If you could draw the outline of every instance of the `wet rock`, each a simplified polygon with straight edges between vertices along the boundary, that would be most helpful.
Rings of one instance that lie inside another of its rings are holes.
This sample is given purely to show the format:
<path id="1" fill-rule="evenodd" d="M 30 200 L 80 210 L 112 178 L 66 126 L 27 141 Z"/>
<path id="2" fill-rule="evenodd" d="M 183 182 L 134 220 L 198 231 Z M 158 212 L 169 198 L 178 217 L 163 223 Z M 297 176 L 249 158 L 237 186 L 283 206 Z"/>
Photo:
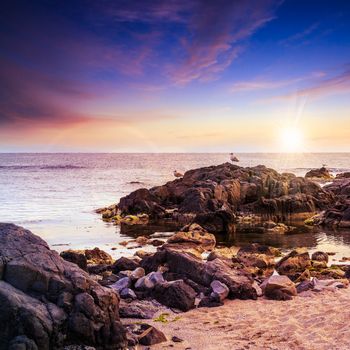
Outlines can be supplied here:
<path id="1" fill-rule="evenodd" d="M 313 277 L 317 277 L 319 279 L 343 279 L 345 276 L 345 271 L 344 271 L 339 267 L 333 265 L 333 266 L 325 268 L 321 268 L 317 270 L 313 270 L 312 269 L 311 274 Z"/>
<path id="2" fill-rule="evenodd" d="M 156 247 L 161 246 L 165 243 L 164 241 L 157 239 L 152 239 L 154 240 L 150 240 L 149 243 L 150 244 Z"/>
<path id="3" fill-rule="evenodd" d="M 264 293 L 267 298 L 277 300 L 290 300 L 293 296 L 297 295 L 297 291 L 295 285 L 287 276 L 273 275 L 267 281 L 264 287 Z"/>
<path id="4" fill-rule="evenodd" d="M 228 287 L 224 284 L 217 280 L 214 280 L 210 285 L 212 292 L 210 296 L 211 298 L 215 300 L 219 300 L 221 302 L 226 299 L 229 293 L 229 291 Z"/>
<path id="5" fill-rule="evenodd" d="M 121 271 L 128 270 L 132 270 L 132 271 L 139 267 L 139 261 L 138 263 L 135 259 L 125 258 L 127 257 L 122 257 L 115 261 L 115 262 L 112 266 L 112 270 L 115 274 Z"/>
<path id="6" fill-rule="evenodd" d="M 66 260 L 74 263 L 84 270 L 89 271 L 89 273 L 99 274 L 108 269 L 109 265 L 113 263 L 112 257 L 107 253 L 100 249 L 96 247 L 96 248 L 89 250 L 90 249 L 82 250 L 69 250 L 61 252 L 60 256 Z"/>
<path id="7" fill-rule="evenodd" d="M 315 261 L 319 261 L 328 263 L 328 260 L 329 258 L 327 253 L 319 251 L 312 253 L 311 259 Z"/>
<path id="8" fill-rule="evenodd" d="M 267 232 L 272 233 L 279 234 L 283 234 L 291 232 L 293 229 L 293 227 L 288 226 L 282 223 L 279 223 L 274 226 L 270 228 L 267 228 Z"/>
<path id="9" fill-rule="evenodd" d="M 149 241 L 150 240 L 146 237 L 144 236 L 140 236 L 138 237 L 137 237 L 135 241 L 136 241 L 136 243 L 142 246 L 147 245 Z"/>
<path id="10" fill-rule="evenodd" d="M 125 332 L 118 318 L 119 302 L 117 294 L 110 289 L 102 287 L 85 272 L 76 265 L 61 258 L 58 253 L 50 249 L 44 241 L 27 230 L 11 224 L 0 224 L 0 255 L 5 265 L 3 278 L 0 282 L 0 334 L 1 344 L 4 348 L 8 348 L 12 340 L 19 336 L 25 336 L 36 344 L 38 349 L 48 349 L 61 348 L 65 345 L 76 345 L 83 344 L 96 347 L 115 348 L 126 346 Z"/>
<path id="11" fill-rule="evenodd" d="M 243 247 L 238 251 L 237 256 L 238 261 L 248 267 L 256 267 L 262 269 L 264 269 L 275 266 L 275 260 L 276 250 L 273 248 L 267 246 L 263 246 L 255 243 L 250 245 Z"/>
<path id="12" fill-rule="evenodd" d="M 167 240 L 168 243 L 193 243 L 200 246 L 205 250 L 213 250 L 216 244 L 216 240 L 214 235 L 205 231 L 200 225 L 196 224 L 192 224 L 182 229 L 185 230 L 176 233 Z"/>
<path id="13" fill-rule="evenodd" d="M 211 251 L 208 256 L 207 259 L 209 261 L 214 260 L 218 258 L 219 259 L 225 260 L 229 260 L 231 261 L 233 257 L 235 257 L 240 249 L 239 247 L 223 247 L 221 248 L 215 248 L 215 250 Z"/>
<path id="14" fill-rule="evenodd" d="M 153 255 L 153 253 L 147 252 L 143 250 L 138 250 L 134 253 L 134 257 L 135 256 L 142 259 L 147 256 L 149 256 Z"/>
<path id="15" fill-rule="evenodd" d="M 305 249 L 295 249 L 280 260 L 276 265 L 276 269 L 279 274 L 286 275 L 292 279 L 297 279 L 303 271 L 304 272 L 307 268 L 311 267 L 311 262 L 309 254 Z"/>
<path id="16" fill-rule="evenodd" d="M 193 288 L 188 285 L 182 280 L 176 280 L 178 281 L 165 282 L 156 286 L 152 294 L 152 295 L 157 301 L 166 306 L 184 311 L 187 311 L 193 308 L 195 304 L 196 293 Z"/>
<path id="17" fill-rule="evenodd" d="M 102 264 L 108 265 L 113 263 L 113 259 L 110 254 L 109 254 L 102 250 L 96 247 L 95 248 L 90 250 L 88 249 L 85 250 L 84 253 L 86 257 L 88 265 L 89 264 L 93 264 L 97 265 Z"/>

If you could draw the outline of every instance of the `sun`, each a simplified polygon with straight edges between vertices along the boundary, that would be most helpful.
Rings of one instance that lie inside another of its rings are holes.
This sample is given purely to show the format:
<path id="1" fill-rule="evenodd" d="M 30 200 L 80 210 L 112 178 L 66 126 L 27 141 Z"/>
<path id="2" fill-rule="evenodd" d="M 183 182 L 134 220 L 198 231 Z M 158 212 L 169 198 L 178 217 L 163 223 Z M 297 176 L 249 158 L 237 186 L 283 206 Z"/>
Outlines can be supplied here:
<path id="1" fill-rule="evenodd" d="M 287 127 L 289 128 L 285 128 L 280 131 L 280 139 L 282 150 L 285 152 L 299 152 L 302 150 L 303 146 L 303 135 L 301 130 L 295 127 Z"/>

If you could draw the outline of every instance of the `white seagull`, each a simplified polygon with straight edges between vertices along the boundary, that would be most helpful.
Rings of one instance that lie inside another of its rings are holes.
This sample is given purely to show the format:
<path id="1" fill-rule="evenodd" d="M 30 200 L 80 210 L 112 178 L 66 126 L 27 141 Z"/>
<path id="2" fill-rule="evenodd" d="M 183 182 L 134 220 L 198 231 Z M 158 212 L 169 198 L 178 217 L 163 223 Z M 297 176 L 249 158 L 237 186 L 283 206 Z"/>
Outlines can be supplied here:
<path id="1" fill-rule="evenodd" d="M 183 176 L 183 174 L 179 172 L 176 170 L 175 169 L 173 173 L 176 178 L 184 177 Z"/>
<path id="2" fill-rule="evenodd" d="M 230 153 L 230 160 L 233 162 L 239 162 L 239 160 L 236 156 L 235 157 L 233 153 Z"/>

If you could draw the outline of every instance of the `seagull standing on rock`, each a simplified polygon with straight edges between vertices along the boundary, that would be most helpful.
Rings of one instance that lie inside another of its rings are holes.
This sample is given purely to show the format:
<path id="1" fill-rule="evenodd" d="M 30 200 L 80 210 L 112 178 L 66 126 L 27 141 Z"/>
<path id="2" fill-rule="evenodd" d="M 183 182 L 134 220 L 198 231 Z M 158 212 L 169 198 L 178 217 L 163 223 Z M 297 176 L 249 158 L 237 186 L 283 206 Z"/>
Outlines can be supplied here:
<path id="1" fill-rule="evenodd" d="M 179 172 L 176 170 L 174 170 L 174 176 L 177 178 L 183 177 L 183 174 Z"/>
<path id="2" fill-rule="evenodd" d="M 233 162 L 239 162 L 239 160 L 236 156 L 235 157 L 233 153 L 230 153 L 230 160 Z"/>

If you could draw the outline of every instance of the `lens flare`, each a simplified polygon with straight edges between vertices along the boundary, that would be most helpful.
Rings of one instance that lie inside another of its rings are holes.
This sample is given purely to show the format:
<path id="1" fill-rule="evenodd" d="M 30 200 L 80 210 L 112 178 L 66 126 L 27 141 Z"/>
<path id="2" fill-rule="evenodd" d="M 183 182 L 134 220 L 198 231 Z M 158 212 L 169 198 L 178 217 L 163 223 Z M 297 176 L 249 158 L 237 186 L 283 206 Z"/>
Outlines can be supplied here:
<path id="1" fill-rule="evenodd" d="M 282 149 L 285 152 L 298 152 L 302 151 L 303 145 L 303 136 L 302 131 L 295 127 L 289 127 L 281 130 L 280 134 L 280 138 Z"/>

